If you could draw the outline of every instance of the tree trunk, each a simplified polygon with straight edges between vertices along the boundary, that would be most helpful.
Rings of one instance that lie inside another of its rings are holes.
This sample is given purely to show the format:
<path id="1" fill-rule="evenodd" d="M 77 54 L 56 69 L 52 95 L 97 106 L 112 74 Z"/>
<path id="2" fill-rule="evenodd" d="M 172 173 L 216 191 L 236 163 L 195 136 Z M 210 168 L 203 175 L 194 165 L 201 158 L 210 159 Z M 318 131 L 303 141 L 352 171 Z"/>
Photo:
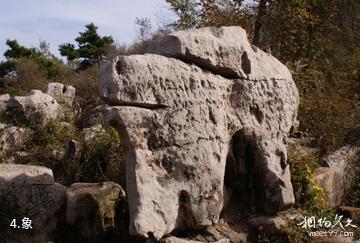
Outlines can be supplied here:
<path id="1" fill-rule="evenodd" d="M 258 8 L 258 11 L 255 23 L 254 32 L 252 43 L 257 46 L 259 43 L 261 31 L 262 25 L 262 19 L 263 17 L 266 13 L 266 5 L 268 1 L 269 0 L 260 0 Z"/>

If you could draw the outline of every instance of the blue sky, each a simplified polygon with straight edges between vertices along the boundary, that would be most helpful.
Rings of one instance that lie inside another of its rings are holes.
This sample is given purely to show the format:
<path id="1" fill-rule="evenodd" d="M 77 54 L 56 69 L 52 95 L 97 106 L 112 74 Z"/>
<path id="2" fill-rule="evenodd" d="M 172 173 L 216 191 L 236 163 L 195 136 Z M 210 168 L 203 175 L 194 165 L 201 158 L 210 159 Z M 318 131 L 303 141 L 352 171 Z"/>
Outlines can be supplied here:
<path id="1" fill-rule="evenodd" d="M 136 32 L 135 19 L 143 17 L 150 18 L 154 30 L 159 25 L 170 22 L 174 18 L 168 9 L 165 0 L 9 0 L 1 0 L 0 17 L 0 59 L 4 59 L 2 55 L 6 49 L 6 39 L 16 39 L 22 44 L 28 47 L 38 47 L 40 40 L 45 40 L 50 43 L 51 50 L 54 54 L 59 55 L 57 49 L 59 44 L 67 42 L 73 42 L 74 38 L 78 36 L 78 32 L 83 31 L 86 24 L 93 22 L 98 26 L 98 32 L 102 35 L 111 35 L 119 43 L 130 43 L 136 38 Z"/>

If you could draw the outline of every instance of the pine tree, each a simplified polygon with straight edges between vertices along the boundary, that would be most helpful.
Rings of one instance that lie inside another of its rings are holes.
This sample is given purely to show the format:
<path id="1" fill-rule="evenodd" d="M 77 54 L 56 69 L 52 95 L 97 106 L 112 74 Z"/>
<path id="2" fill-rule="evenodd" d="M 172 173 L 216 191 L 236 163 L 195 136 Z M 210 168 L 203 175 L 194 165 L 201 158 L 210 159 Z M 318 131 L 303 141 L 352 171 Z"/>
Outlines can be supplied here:
<path id="1" fill-rule="evenodd" d="M 107 36 L 101 37 L 97 32 L 97 27 L 92 23 L 85 26 L 86 28 L 85 32 L 80 32 L 78 37 L 74 40 L 78 43 L 78 49 L 74 45 L 70 43 L 66 43 L 59 46 L 59 50 L 61 55 L 67 57 L 68 61 L 71 61 L 76 59 L 80 59 L 79 69 L 83 69 L 87 68 L 96 64 L 100 66 L 102 60 L 106 59 L 106 53 L 108 46 L 114 42 L 112 36 Z"/>

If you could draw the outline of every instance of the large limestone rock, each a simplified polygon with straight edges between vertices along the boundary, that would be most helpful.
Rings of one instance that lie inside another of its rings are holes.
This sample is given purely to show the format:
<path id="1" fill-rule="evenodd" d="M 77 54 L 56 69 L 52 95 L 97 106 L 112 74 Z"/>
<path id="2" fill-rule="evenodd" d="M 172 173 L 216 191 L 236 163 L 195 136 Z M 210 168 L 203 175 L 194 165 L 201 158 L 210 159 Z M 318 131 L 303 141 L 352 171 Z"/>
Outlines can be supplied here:
<path id="1" fill-rule="evenodd" d="M 33 242 L 45 242 L 50 239 L 58 223 L 58 214 L 61 210 L 65 202 L 65 196 L 66 188 L 54 182 L 53 174 L 51 170 L 47 168 L 39 166 L 6 164 L 0 164 L 0 229 L 0 238 L 5 242 L 29 242 L 30 239 Z M 23 227 L 22 221 L 25 217 L 31 220 L 31 228 L 25 229 Z M 10 226 L 13 219 L 16 219 L 16 227 Z"/>
<path id="2" fill-rule="evenodd" d="M 119 184 L 111 182 L 104 182 L 102 183 L 76 183 L 71 185 L 66 192 L 67 198 L 66 220 L 68 224 L 77 228 L 77 231 L 80 236 L 88 240 L 101 234 L 101 233 L 115 228 L 115 218 L 116 208 L 119 202 L 125 199 L 125 193 Z"/>
<path id="3" fill-rule="evenodd" d="M 62 109 L 58 103 L 53 97 L 38 90 L 33 90 L 29 92 L 28 96 L 18 96 L 12 97 L 8 103 L 7 107 L 8 111 L 12 113 L 12 115 L 16 115 L 18 119 L 21 118 L 34 123 L 39 122 L 43 122 L 49 119 L 54 119 L 61 118 L 63 115 Z"/>
<path id="4" fill-rule="evenodd" d="M 178 42 L 185 54 L 175 51 L 160 52 L 156 44 L 149 44 L 148 49 L 174 58 L 151 54 L 126 56 L 120 56 L 103 67 L 101 71 L 99 87 L 102 98 L 112 106 L 105 109 L 105 120 L 118 129 L 123 142 L 127 144 L 127 189 L 130 211 L 130 233 L 146 237 L 153 236 L 158 239 L 177 228 L 191 227 L 197 229 L 217 222 L 224 205 L 224 197 L 234 190 L 245 188 L 256 192 L 255 203 L 259 212 L 271 213 L 290 207 L 294 202 L 294 198 L 287 161 L 285 141 L 286 135 L 295 124 L 298 102 L 298 92 L 289 72 L 280 62 L 260 50 L 253 50 L 240 27 L 226 27 L 218 29 L 211 28 L 178 32 L 171 36 L 178 36 Z M 192 36 L 201 36 L 201 49 L 193 49 Z M 157 42 L 164 43 L 164 51 L 174 38 L 166 37 Z M 206 56 L 214 56 L 217 51 L 217 57 L 207 61 Z"/>

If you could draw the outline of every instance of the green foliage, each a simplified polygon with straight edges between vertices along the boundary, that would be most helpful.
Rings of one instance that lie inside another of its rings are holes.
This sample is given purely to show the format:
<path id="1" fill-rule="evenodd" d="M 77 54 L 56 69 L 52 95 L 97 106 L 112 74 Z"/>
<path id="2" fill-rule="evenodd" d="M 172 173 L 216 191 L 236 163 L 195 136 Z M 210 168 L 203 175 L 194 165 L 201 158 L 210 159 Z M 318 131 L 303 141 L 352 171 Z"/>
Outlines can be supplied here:
<path id="1" fill-rule="evenodd" d="M 302 1 L 279 1 L 272 6 L 263 22 L 264 26 L 262 36 L 261 45 L 265 45 L 270 47 L 274 54 L 282 60 L 297 60 L 300 58 L 309 58 L 316 59 L 328 46 L 331 39 L 322 37 L 327 34 L 332 33 L 337 29 L 334 23 L 335 13 L 335 6 L 330 4 L 325 0 L 323 1 L 307 1 L 306 3 Z"/>
<path id="2" fill-rule="evenodd" d="M 49 80 L 61 82 L 60 77 L 64 75 L 65 66 L 62 61 L 53 56 L 50 52 L 48 43 L 44 42 L 44 41 L 40 43 L 40 48 L 27 48 L 21 45 L 15 40 L 7 40 L 7 44 L 9 48 L 4 54 L 7 60 L 0 63 L 0 93 L 8 93 L 12 95 L 25 95 L 32 89 L 42 89 L 43 87 Z"/>
<path id="3" fill-rule="evenodd" d="M 324 146 L 326 150 L 332 150 L 347 143 L 355 144 L 359 143 L 360 125 L 360 112 L 359 94 L 360 90 L 359 83 L 359 79 L 356 66 L 360 65 L 359 52 L 357 51 L 351 55 L 347 55 L 339 53 L 337 57 L 333 57 L 334 62 L 330 62 L 326 57 L 323 61 L 319 61 L 315 63 L 310 63 L 308 68 L 300 73 L 294 76 L 300 91 L 301 97 L 301 101 L 299 110 L 300 128 L 301 130 L 309 133 L 320 141 L 325 141 Z M 328 137 L 333 137 L 333 144 L 329 143 Z"/>
<path id="4" fill-rule="evenodd" d="M 27 59 L 31 60 L 38 65 L 40 70 L 44 73 L 45 77 L 50 78 L 54 76 L 58 73 L 58 63 L 61 61 L 53 57 L 48 57 L 44 56 L 40 50 L 36 48 L 27 48 L 21 45 L 15 40 L 7 40 L 6 44 L 9 46 L 9 49 L 5 51 L 4 55 L 7 60 L 5 62 L 1 62 L 0 67 L 0 78 L 16 70 L 16 64 L 18 59 Z"/>
<path id="5" fill-rule="evenodd" d="M 44 124 L 27 124 L 33 131 L 30 139 L 26 141 L 24 152 L 30 153 L 28 156 L 22 157 L 15 156 L 15 160 L 14 163 L 23 164 L 32 164 L 44 166 L 52 169 L 57 182 L 67 185 L 71 184 L 70 181 L 73 181 L 73 177 L 71 169 L 74 167 L 71 161 L 67 160 L 65 152 L 67 147 L 68 142 L 72 139 L 78 139 L 79 134 L 74 126 L 69 123 L 67 124 L 54 120 L 49 120 Z"/>
<path id="6" fill-rule="evenodd" d="M 71 61 L 80 58 L 81 60 L 79 65 L 79 69 L 85 69 L 95 64 L 100 65 L 101 61 L 105 58 L 105 55 L 109 45 L 110 45 L 114 42 L 111 36 L 107 36 L 101 37 L 97 32 L 97 27 L 92 23 L 85 26 L 86 28 L 85 32 L 80 32 L 78 37 L 74 40 L 78 43 L 78 49 L 74 45 L 70 43 L 66 43 L 59 46 L 59 50 L 62 56 L 66 56 L 69 61 Z"/>
<path id="7" fill-rule="evenodd" d="M 95 182 L 110 180 L 117 182 L 125 187 L 125 164 L 122 158 L 123 148 L 117 133 L 113 128 L 105 127 L 104 132 L 95 137 L 90 143 L 85 143 L 81 130 L 86 126 L 85 121 L 87 117 L 100 102 L 97 92 L 98 64 L 82 70 L 74 70 L 71 62 L 64 64 L 52 55 L 46 42 L 40 42 L 40 48 L 27 48 L 21 45 L 16 41 L 8 41 L 9 49 L 5 54 L 7 60 L 0 64 L 0 93 L 8 93 L 12 96 L 19 95 L 26 95 L 30 89 L 43 89 L 44 85 L 50 82 L 57 82 L 74 85 L 76 89 L 76 95 L 74 109 L 81 112 L 74 123 L 72 119 L 69 123 L 64 123 L 57 120 L 50 120 L 44 124 L 34 124 L 26 120 L 20 120 L 20 116 L 13 111 L 0 112 L 0 121 L 10 125 L 15 125 L 21 127 L 30 127 L 34 132 L 32 137 L 21 149 L 22 155 L 18 156 L 12 151 L 1 155 L 1 161 L 10 158 L 15 158 L 14 163 L 25 164 L 36 164 L 48 167 L 53 170 L 56 181 L 64 185 L 70 185 L 76 181 Z M 80 33 L 80 37 L 75 40 L 79 43 L 76 56 L 85 59 L 91 63 L 97 63 L 100 57 L 102 59 L 111 52 L 111 56 L 119 53 L 118 49 L 107 43 L 112 43 L 111 37 L 99 37 L 96 32 L 96 27 L 90 24 L 84 33 Z M 67 152 L 70 139 L 79 142 L 80 152 L 76 158 L 71 157 Z M 125 46 L 124 53 L 129 49 Z"/>
<path id="8" fill-rule="evenodd" d="M 308 153 L 310 154 L 303 155 L 294 147 L 290 145 L 288 154 L 290 167 L 292 178 L 292 184 L 294 188 L 297 206 L 305 208 L 308 212 L 317 213 L 326 206 L 326 199 L 325 194 L 322 187 L 318 186 L 313 178 L 315 174 L 315 169 L 319 167 L 320 157 L 318 152 Z"/>
<path id="9" fill-rule="evenodd" d="M 37 50 L 34 48 L 25 48 L 25 47 L 20 45 L 16 40 L 9 40 L 9 38 L 6 42 L 10 49 L 6 51 L 5 50 L 4 56 L 8 59 L 14 59 L 22 57 L 29 57 L 37 54 Z"/>
<path id="10" fill-rule="evenodd" d="M 201 1 L 202 6 L 201 7 L 202 11 L 201 12 L 201 26 L 213 26 L 218 27 L 223 26 L 240 25 L 246 29 L 249 24 L 249 20 L 252 16 L 252 11 L 242 0 L 228 1 L 211 1 L 204 0 L 206 1 Z"/>
<path id="11" fill-rule="evenodd" d="M 72 132 L 76 129 L 74 128 L 70 129 L 69 126 L 64 125 L 64 123 L 62 123 L 56 120 L 50 120 L 44 125 L 40 125 L 35 127 L 34 132 L 34 134 L 32 142 L 33 145 L 41 146 L 50 150 L 58 148 L 60 146 L 62 146 L 68 142 L 72 138 L 77 136 Z"/>
<path id="12" fill-rule="evenodd" d="M 176 29 L 196 28 L 199 27 L 214 26 L 216 27 L 223 26 L 240 25 L 247 29 L 250 24 L 253 13 L 252 9 L 242 0 L 227 1 L 225 0 L 220 1 L 206 0 L 165 0 L 169 5 L 171 10 L 178 16 L 178 20 L 171 24 Z"/>
<path id="13" fill-rule="evenodd" d="M 8 82 L 7 89 L 7 93 L 13 96 L 18 95 L 26 95 L 32 89 L 42 89 L 45 84 L 47 83 L 46 76 L 37 62 L 32 59 L 28 58 L 22 58 L 17 58 L 15 67 L 16 71 L 16 78 Z"/>
<path id="14" fill-rule="evenodd" d="M 178 21 L 172 24 L 176 29 L 184 29 L 196 27 L 199 25 L 200 21 L 200 9 L 201 5 L 200 1 L 196 0 L 165 0 L 170 6 L 170 7 L 175 13 L 178 17 Z"/>
<path id="15" fill-rule="evenodd" d="M 115 180 L 123 186 L 125 186 L 125 161 L 121 158 L 124 153 L 124 149 L 121 143 L 119 135 L 115 129 L 111 127 L 103 127 L 100 131 L 96 132 L 96 136 L 90 141 L 84 142 L 84 147 L 81 158 L 80 163 L 79 173 L 78 173 L 80 181 L 89 182 L 97 182 L 111 180 Z"/>
<path id="16" fill-rule="evenodd" d="M 100 126 L 100 130 L 95 132 L 92 139 L 85 141 L 83 133 L 70 123 L 63 123 L 56 120 L 50 120 L 44 124 L 34 124 L 30 126 L 33 131 L 32 139 L 27 142 L 26 147 L 26 151 L 31 151 L 31 156 L 27 158 L 22 158 L 21 161 L 16 161 L 16 163 L 28 163 L 42 165 L 50 168 L 53 170 L 56 181 L 65 185 L 71 185 L 74 181 L 85 182 L 99 182 L 112 180 L 125 187 L 125 162 L 122 157 L 124 153 L 124 149 L 121 143 L 119 135 L 115 129 L 104 125 Z M 66 153 L 68 146 L 70 140 L 79 142 L 77 149 L 79 149 L 79 154 L 75 157 L 71 157 Z"/>

